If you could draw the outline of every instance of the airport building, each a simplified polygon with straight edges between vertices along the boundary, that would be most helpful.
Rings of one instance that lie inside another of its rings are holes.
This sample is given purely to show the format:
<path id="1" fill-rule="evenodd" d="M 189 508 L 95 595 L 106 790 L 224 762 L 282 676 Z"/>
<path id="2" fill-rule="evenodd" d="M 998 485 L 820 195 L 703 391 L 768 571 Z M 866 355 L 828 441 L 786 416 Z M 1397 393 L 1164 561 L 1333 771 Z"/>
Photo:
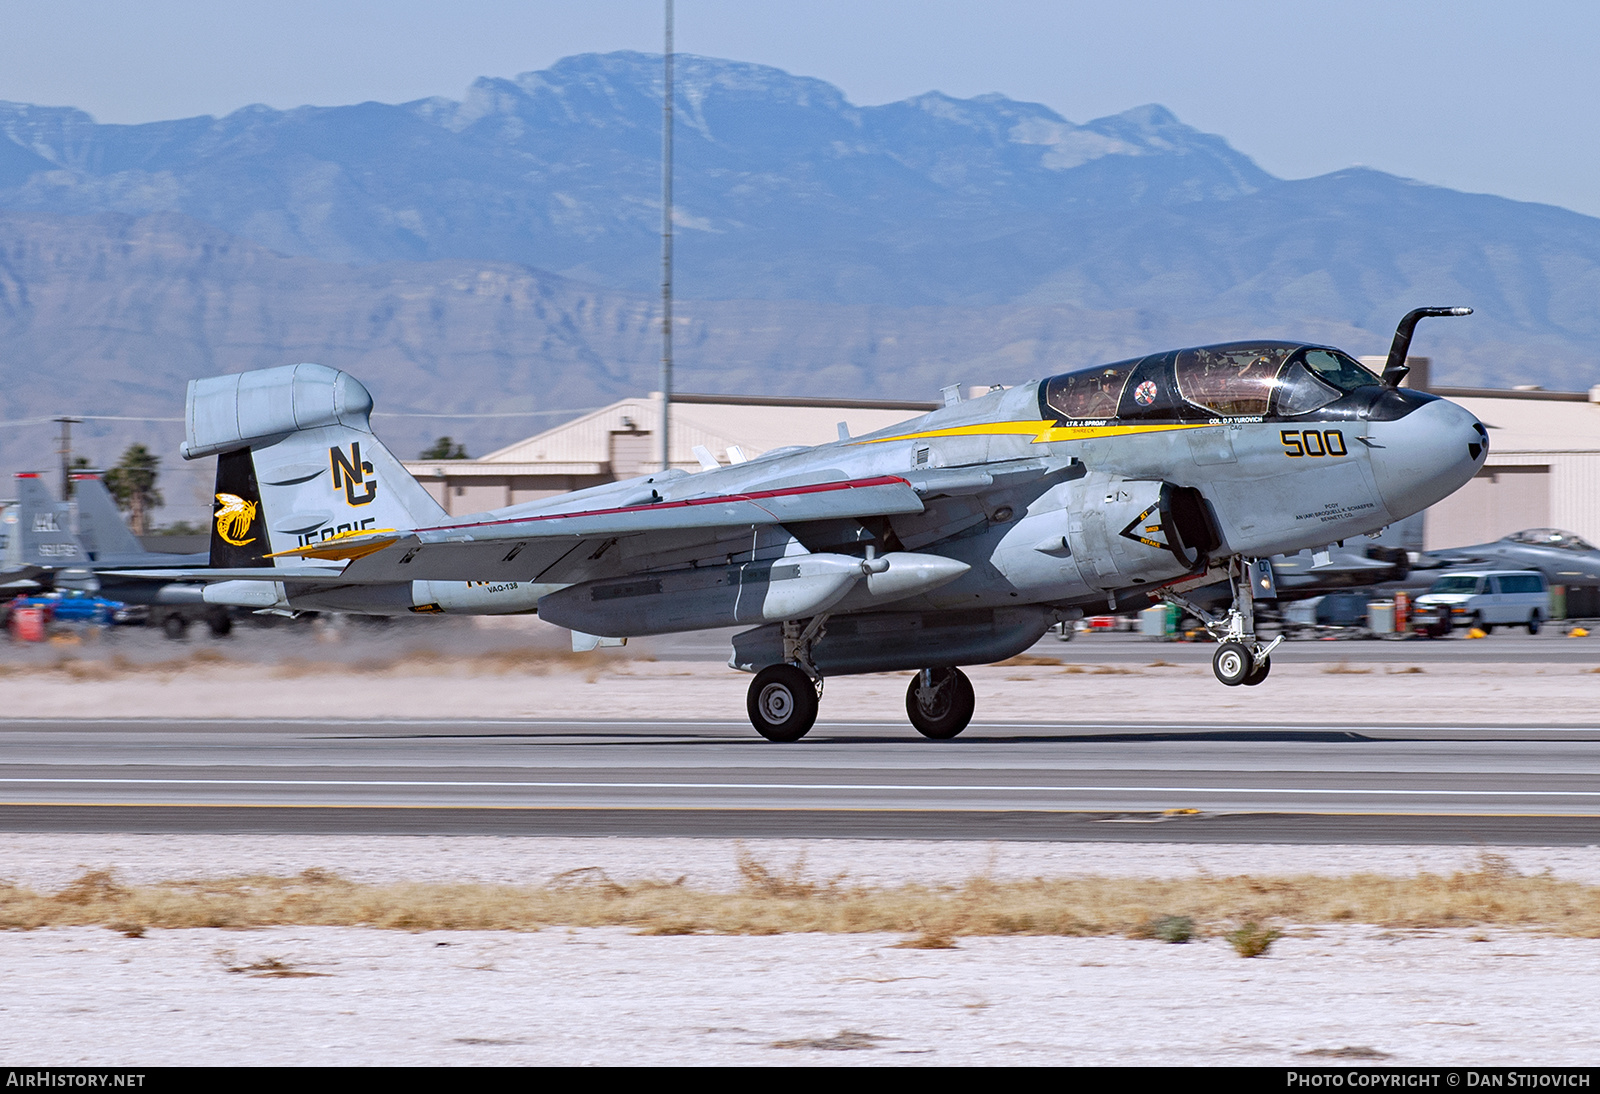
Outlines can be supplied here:
<path id="1" fill-rule="evenodd" d="M 1600 544 L 1600 386 L 1586 393 L 1521 389 L 1429 388 L 1429 359 L 1412 357 L 1408 385 L 1430 390 L 1461 403 L 1488 426 L 1491 447 L 1486 465 L 1470 483 L 1429 511 L 1425 533 L 1427 550 L 1487 542 L 1520 529 L 1556 526 Z M 449 461 L 409 461 L 405 466 L 452 515 L 478 512 L 650 472 L 659 465 L 660 396 L 656 394 L 619 401 L 477 459 Z M 840 422 L 855 436 L 881 429 L 936 408 L 932 402 L 683 394 L 673 396 L 671 436 L 673 466 L 692 470 L 700 466 L 693 449 L 702 447 L 722 463 L 792 445 L 812 445 L 836 439 Z M 1365 362 L 1382 367 L 1381 357 Z"/>

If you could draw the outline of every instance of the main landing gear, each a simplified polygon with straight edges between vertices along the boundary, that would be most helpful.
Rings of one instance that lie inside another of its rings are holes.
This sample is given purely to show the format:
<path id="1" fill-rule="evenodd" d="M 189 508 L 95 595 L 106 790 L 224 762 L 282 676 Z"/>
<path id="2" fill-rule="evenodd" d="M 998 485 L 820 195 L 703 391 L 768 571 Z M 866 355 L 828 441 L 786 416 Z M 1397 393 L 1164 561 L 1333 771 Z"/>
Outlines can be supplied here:
<path id="1" fill-rule="evenodd" d="M 1255 561 L 1236 557 L 1229 562 L 1230 583 L 1234 592 L 1232 605 L 1224 616 L 1215 616 L 1175 593 L 1163 591 L 1160 597 L 1197 617 L 1219 646 L 1213 658 L 1213 673 L 1226 686 L 1256 686 L 1265 681 L 1270 671 L 1270 655 L 1283 640 L 1282 634 L 1264 645 L 1257 638 L 1254 627 L 1255 582 L 1261 580 L 1264 588 L 1271 589 L 1270 571 L 1263 572 Z"/>
<path id="2" fill-rule="evenodd" d="M 747 712 L 756 731 L 769 741 L 786 743 L 801 740 L 815 724 L 824 683 L 811 657 L 812 646 L 823 635 L 826 616 L 818 616 L 803 626 L 799 623 L 784 623 L 785 663 L 770 665 L 756 673 L 747 693 Z M 960 734 L 969 724 L 975 709 L 975 694 L 969 678 L 956 667 L 923 668 L 910 680 L 905 703 L 909 720 L 923 736 L 936 740 L 949 740 Z"/>
<path id="3" fill-rule="evenodd" d="M 908 716 L 914 727 L 926 737 L 936 740 L 949 740 L 960 734 L 970 722 L 975 709 L 975 694 L 968 677 L 956 667 L 922 669 L 912 679 L 907 689 L 906 706 Z"/>
<path id="4" fill-rule="evenodd" d="M 815 682 L 799 667 L 787 663 L 767 666 L 757 673 L 750 686 L 747 698 L 747 711 L 755 730 L 768 740 L 776 742 L 794 742 L 805 736 L 813 726 L 818 712 L 820 696 L 820 678 Z"/>

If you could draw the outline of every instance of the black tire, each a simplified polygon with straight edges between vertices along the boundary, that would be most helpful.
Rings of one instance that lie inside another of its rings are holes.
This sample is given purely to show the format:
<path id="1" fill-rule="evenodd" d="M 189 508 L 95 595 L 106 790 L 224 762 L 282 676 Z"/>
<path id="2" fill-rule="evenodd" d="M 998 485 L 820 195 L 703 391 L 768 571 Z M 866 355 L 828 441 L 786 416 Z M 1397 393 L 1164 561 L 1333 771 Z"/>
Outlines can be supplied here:
<path id="1" fill-rule="evenodd" d="M 179 614 L 170 614 L 162 619 L 162 628 L 167 638 L 174 640 L 180 640 L 185 637 L 189 621 Z"/>
<path id="2" fill-rule="evenodd" d="M 1472 626 L 1486 635 L 1493 633 L 1493 624 L 1490 624 L 1485 621 L 1481 612 L 1474 614 L 1473 619 Z"/>
<path id="3" fill-rule="evenodd" d="M 1250 673 L 1242 683 L 1246 686 L 1257 686 L 1265 681 L 1270 673 L 1271 665 L 1270 658 L 1264 658 L 1257 662 Z"/>
<path id="4" fill-rule="evenodd" d="M 233 619 L 226 611 L 220 611 L 207 616 L 207 625 L 213 638 L 222 638 L 228 636 L 233 628 Z"/>
<path id="5" fill-rule="evenodd" d="M 1527 623 L 1527 630 L 1530 635 L 1537 635 L 1541 629 L 1542 621 L 1538 612 L 1535 611 L 1531 613 Z"/>
<path id="6" fill-rule="evenodd" d="M 1229 641 L 1222 644 L 1215 653 L 1213 659 L 1213 671 L 1219 681 L 1228 686 L 1238 686 L 1244 683 L 1254 670 L 1254 659 L 1248 648 L 1241 643 Z"/>
<path id="7" fill-rule="evenodd" d="M 805 736 L 813 726 L 818 712 L 818 699 L 814 683 L 803 671 L 792 664 L 771 665 L 757 673 L 747 693 L 747 712 L 756 731 L 767 740 L 777 742 L 794 742 Z"/>
<path id="8" fill-rule="evenodd" d="M 975 694 L 968 677 L 957 668 L 936 668 L 930 670 L 934 685 L 925 691 L 921 688 L 923 672 L 914 675 L 907 689 L 906 706 L 909 720 L 923 736 L 936 740 L 949 740 L 959 735 L 969 724 L 975 710 Z"/>

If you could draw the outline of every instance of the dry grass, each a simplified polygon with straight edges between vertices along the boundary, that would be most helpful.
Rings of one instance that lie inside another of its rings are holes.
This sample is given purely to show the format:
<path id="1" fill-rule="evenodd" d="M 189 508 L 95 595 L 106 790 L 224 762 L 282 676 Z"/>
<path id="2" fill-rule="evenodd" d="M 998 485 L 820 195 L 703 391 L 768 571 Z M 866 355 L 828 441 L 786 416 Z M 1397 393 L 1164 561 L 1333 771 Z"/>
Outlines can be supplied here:
<path id="1" fill-rule="evenodd" d="M 1346 661 L 1324 667 L 1321 671 L 1325 674 L 1369 674 L 1373 671 L 1369 668 L 1351 666 Z"/>
<path id="2" fill-rule="evenodd" d="M 993 667 L 1005 668 L 1014 667 L 1060 667 L 1063 663 L 1059 658 L 1023 653 L 997 663 Z"/>
<path id="3" fill-rule="evenodd" d="M 1172 916 L 1192 920 L 1195 937 L 1222 936 L 1241 923 L 1365 923 L 1393 928 L 1500 927 L 1542 930 L 1573 937 L 1600 937 L 1600 886 L 1516 874 L 1500 856 L 1485 854 L 1475 870 L 1399 878 L 1374 875 L 1152 879 L 1076 878 L 999 881 L 980 876 L 960 884 L 875 887 L 852 884 L 842 875 L 822 880 L 807 878 L 803 862 L 781 871 L 741 854 L 742 885 L 731 893 L 691 889 L 680 879 L 619 882 L 598 869 L 576 870 L 535 886 L 430 883 L 365 885 L 316 869 L 291 877 L 251 876 L 126 886 L 107 870 L 90 870 L 55 894 L 0 884 L 0 927 L 14 929 L 101 924 L 135 938 L 149 928 L 250 927 L 281 925 L 369 926 L 410 931 L 469 929 L 537 930 L 549 926 L 626 926 L 647 934 L 773 934 L 797 932 L 897 932 L 911 936 L 907 946 L 948 949 L 960 936 L 1040 935 L 1153 937 L 1151 924 Z"/>
<path id="4" fill-rule="evenodd" d="M 469 654 L 450 654 L 424 648 L 386 657 L 377 657 L 348 662 L 312 659 L 291 659 L 278 664 L 273 671 L 274 676 L 285 678 L 344 673 L 371 675 L 405 675 L 465 673 L 489 675 L 527 674 L 545 675 L 555 671 L 599 671 L 607 667 L 607 661 L 593 653 L 579 653 L 557 648 L 523 647 Z"/>
<path id="5" fill-rule="evenodd" d="M 508 675 L 513 674 L 546 675 L 555 672 L 575 672 L 593 676 L 614 667 L 615 658 L 589 653 L 574 653 L 569 650 L 531 646 L 462 654 L 441 652 L 425 648 L 385 656 L 346 661 L 335 657 L 296 657 L 265 665 L 233 658 L 220 651 L 203 647 L 179 657 L 156 660 L 134 660 L 120 653 L 104 657 L 83 657 L 64 653 L 47 664 L 0 664 L 0 676 L 55 674 L 80 682 L 111 681 L 137 676 L 170 676 L 197 669 L 240 668 L 252 671 L 263 667 L 274 678 L 287 679 L 343 674 L 412 676 L 430 674 Z"/>

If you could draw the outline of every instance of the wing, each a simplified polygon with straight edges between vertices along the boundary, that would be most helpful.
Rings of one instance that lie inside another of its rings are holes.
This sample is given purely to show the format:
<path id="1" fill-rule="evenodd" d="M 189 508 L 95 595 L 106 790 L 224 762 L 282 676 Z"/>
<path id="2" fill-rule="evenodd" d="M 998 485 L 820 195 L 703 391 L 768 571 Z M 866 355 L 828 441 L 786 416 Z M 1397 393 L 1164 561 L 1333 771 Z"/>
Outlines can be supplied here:
<path id="1" fill-rule="evenodd" d="M 398 532 L 394 531 L 342 537 L 280 554 L 312 560 L 349 560 L 340 578 L 347 583 L 384 583 L 415 580 L 518 581 L 565 584 L 612 572 L 624 557 L 669 557 L 677 552 L 695 550 L 714 556 L 718 544 L 730 544 L 735 552 L 751 548 L 753 533 L 765 527 L 813 521 L 920 513 L 924 507 L 916 489 L 902 477 L 880 476 L 592 510 L 535 514 Z M 276 579 L 288 580 L 288 573 L 279 569 Z"/>

